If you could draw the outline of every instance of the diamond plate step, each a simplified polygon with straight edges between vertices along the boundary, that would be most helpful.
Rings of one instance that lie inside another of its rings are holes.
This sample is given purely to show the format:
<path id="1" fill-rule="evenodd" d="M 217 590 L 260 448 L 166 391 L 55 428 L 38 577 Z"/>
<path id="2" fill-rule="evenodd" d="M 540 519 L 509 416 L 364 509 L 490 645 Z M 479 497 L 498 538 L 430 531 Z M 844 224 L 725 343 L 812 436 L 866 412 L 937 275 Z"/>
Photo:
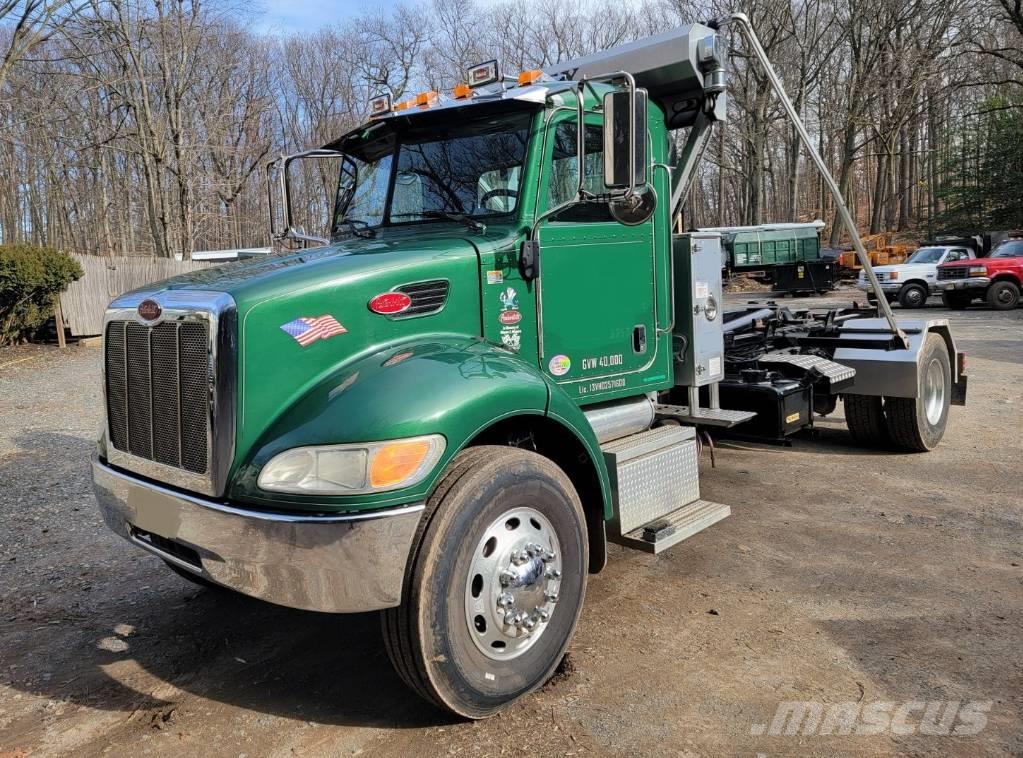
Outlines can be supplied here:
<path id="1" fill-rule="evenodd" d="M 755 412 L 725 409 L 697 408 L 694 412 L 690 412 L 690 407 L 682 405 L 658 404 L 655 407 L 656 418 L 661 419 L 674 419 L 687 424 L 729 428 L 753 418 L 756 414 Z"/>
<path id="2" fill-rule="evenodd" d="M 814 369 L 826 378 L 833 389 L 840 389 L 851 383 L 855 376 L 855 369 L 820 356 L 812 355 L 797 355 L 780 352 L 767 354 L 757 359 L 762 363 L 784 364 L 808 371 Z"/>
<path id="3" fill-rule="evenodd" d="M 729 506 L 701 499 L 688 504 L 662 517 L 623 534 L 610 533 L 608 537 L 611 541 L 646 552 L 656 554 L 688 538 L 732 514 Z"/>

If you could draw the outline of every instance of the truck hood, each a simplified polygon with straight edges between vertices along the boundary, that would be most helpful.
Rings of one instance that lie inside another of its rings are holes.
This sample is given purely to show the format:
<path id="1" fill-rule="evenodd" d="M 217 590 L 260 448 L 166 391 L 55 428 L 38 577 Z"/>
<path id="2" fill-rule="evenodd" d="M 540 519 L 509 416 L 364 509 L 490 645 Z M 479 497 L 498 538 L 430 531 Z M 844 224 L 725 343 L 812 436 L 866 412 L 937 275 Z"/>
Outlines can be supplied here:
<path id="1" fill-rule="evenodd" d="M 899 281 L 905 280 L 914 276 L 923 277 L 934 274 L 936 269 L 936 264 L 894 264 L 873 267 L 875 272 L 881 280 L 887 279 L 887 275 L 894 271 L 899 273 Z"/>
<path id="2" fill-rule="evenodd" d="M 336 286 L 397 270 L 413 271 L 424 265 L 439 265 L 467 258 L 476 260 L 478 247 L 450 223 L 422 225 L 381 229 L 374 238 L 354 237 L 314 249 L 243 260 L 180 275 L 156 284 L 159 289 L 209 290 L 228 293 L 235 299 L 240 312 L 259 301 L 306 289 L 311 286 Z M 489 237 L 502 236 L 499 229 L 479 242 L 490 243 Z M 143 289 L 152 291 L 154 286 L 150 285 Z"/>
<path id="3" fill-rule="evenodd" d="M 144 288 L 159 302 L 161 293 L 170 290 L 206 290 L 229 293 L 237 307 L 236 463 L 251 454 L 260 434 L 326 377 L 339 376 L 337 392 L 343 392 L 346 367 L 372 355 L 390 356 L 415 344 L 441 336 L 479 337 L 482 333 L 481 315 L 479 252 L 510 244 L 517 230 L 492 228 L 484 235 L 472 234 L 461 226 L 449 223 L 382 229 L 375 238 L 355 238 L 308 251 L 245 261 L 197 271 Z M 367 303 L 377 295 L 416 283 L 431 289 L 437 307 L 405 316 L 381 315 L 370 310 Z M 332 317 L 341 329 L 311 341 L 303 334 L 307 320 Z"/>

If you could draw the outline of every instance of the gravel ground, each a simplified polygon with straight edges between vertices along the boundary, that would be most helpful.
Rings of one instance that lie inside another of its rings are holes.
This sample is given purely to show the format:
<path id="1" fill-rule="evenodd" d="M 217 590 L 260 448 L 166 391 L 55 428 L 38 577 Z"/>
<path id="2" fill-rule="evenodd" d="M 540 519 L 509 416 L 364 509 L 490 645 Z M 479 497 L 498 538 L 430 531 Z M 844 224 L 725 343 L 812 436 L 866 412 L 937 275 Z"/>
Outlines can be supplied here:
<path id="1" fill-rule="evenodd" d="M 703 496 L 733 505 L 733 516 L 657 558 L 613 547 L 609 567 L 590 581 L 587 601 L 565 671 L 543 690 L 485 723 L 460 723 L 424 704 L 404 689 L 385 657 L 375 615 L 333 616 L 287 610 L 227 593 L 196 588 L 105 530 L 93 504 L 87 464 L 101 420 L 100 349 L 27 346 L 0 352 L 0 756 L 51 755 L 500 755 L 532 751 L 557 755 L 886 754 L 1023 755 L 1023 513 L 1018 472 L 1023 461 L 1023 310 L 1005 314 L 979 310 L 948 314 L 969 360 L 970 405 L 952 410 L 950 430 L 940 448 L 927 455 L 888 455 L 851 446 L 839 411 L 789 448 L 722 442 L 714 470 L 703 464 Z M 770 732 L 772 717 L 785 700 L 831 705 L 908 704 L 909 722 L 869 735 Z M 916 728 L 928 702 L 978 702 L 984 728 L 974 735 L 928 736 Z"/>

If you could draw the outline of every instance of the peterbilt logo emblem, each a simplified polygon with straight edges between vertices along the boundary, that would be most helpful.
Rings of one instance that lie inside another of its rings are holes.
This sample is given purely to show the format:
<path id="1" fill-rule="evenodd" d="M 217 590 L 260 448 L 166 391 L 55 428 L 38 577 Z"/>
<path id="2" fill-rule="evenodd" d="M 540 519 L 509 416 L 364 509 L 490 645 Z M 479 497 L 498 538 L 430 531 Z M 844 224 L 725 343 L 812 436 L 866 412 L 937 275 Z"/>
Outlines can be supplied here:
<path id="1" fill-rule="evenodd" d="M 137 312 L 142 319 L 148 321 L 152 321 L 160 317 L 162 310 L 161 306 L 155 301 L 151 299 L 147 299 L 138 304 Z"/>

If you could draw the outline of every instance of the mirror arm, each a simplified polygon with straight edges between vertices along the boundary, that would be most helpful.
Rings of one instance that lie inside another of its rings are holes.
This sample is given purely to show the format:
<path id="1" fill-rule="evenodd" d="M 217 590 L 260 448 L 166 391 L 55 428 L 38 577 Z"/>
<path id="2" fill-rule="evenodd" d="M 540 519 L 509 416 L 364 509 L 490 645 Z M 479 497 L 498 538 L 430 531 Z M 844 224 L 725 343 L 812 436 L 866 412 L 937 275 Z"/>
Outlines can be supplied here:
<path id="1" fill-rule="evenodd" d="M 672 192 L 670 205 L 672 226 L 674 226 L 685 204 L 696 177 L 697 169 L 710 142 L 713 130 L 713 123 L 701 109 L 689 132 L 686 143 L 672 176 Z"/>
<path id="2" fill-rule="evenodd" d="M 290 239 L 306 243 L 328 244 L 329 240 L 318 236 L 306 234 L 295 229 L 292 224 L 292 207 L 289 177 L 288 173 L 290 166 L 295 160 L 307 158 L 315 159 L 345 157 L 344 152 L 322 148 L 315 148 L 287 155 L 283 155 L 266 165 L 267 188 L 267 196 L 270 226 L 271 243 Z M 272 171 L 274 166 L 279 166 L 278 180 L 282 214 L 283 230 L 276 228 L 273 204 Z"/>

